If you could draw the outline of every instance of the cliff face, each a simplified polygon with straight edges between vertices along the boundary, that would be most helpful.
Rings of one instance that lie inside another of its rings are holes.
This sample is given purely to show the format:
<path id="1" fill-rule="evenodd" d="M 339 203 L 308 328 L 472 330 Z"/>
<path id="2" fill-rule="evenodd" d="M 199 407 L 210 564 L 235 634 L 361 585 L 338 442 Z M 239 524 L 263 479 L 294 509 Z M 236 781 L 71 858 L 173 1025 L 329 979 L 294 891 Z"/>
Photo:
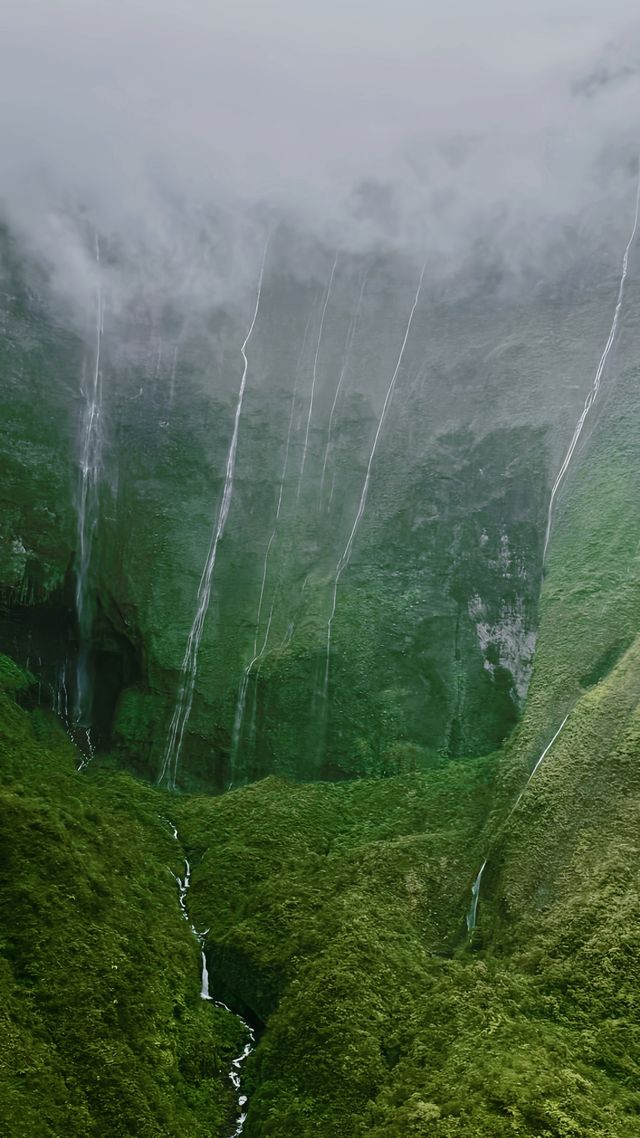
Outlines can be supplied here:
<path id="1" fill-rule="evenodd" d="M 78 579 L 85 581 L 94 739 L 118 746 L 128 762 L 154 776 L 161 769 L 201 582 L 228 482 L 228 517 L 216 551 L 177 773 L 181 785 L 221 787 L 272 772 L 303 777 L 339 778 L 427 767 L 437 756 L 479 755 L 498 746 L 519 719 L 529 679 L 537 630 L 543 537 L 550 486 L 568 444 L 611 319 L 615 261 L 545 287 L 522 285 L 511 293 L 494 274 L 435 290 L 427 269 L 412 318 L 418 271 L 398 261 L 315 256 L 316 269 L 301 280 L 290 275 L 285 236 L 269 251 L 256 323 L 246 349 L 248 365 L 230 488 L 227 478 L 243 365 L 240 348 L 249 328 L 256 294 L 205 318 L 141 308 L 111 315 L 105 293 L 99 342 L 93 325 L 75 329 L 51 291 L 5 234 L 2 359 L 2 617 L 5 646 L 26 664 L 38 659 L 42 676 L 70 705 L 83 634 L 77 623 Z M 92 497 L 81 522 L 88 392 L 99 349 L 100 394 L 96 467 L 84 481 Z M 632 280 L 615 369 L 622 374 L 632 354 L 635 314 Z M 597 653 L 579 636 L 584 648 L 578 676 L 597 666 Z M 593 427 L 609 406 L 604 398 L 591 414 Z M 603 442 L 612 464 L 618 442 Z M 549 609 L 548 628 L 561 627 Z"/>
<path id="2" fill-rule="evenodd" d="M 234 1107 L 225 1072 L 240 1043 L 238 1024 L 198 1000 L 198 948 L 176 904 L 171 836 L 159 817 L 171 809 L 193 868 L 190 915 L 203 934 L 212 990 L 264 1028 L 245 1080 L 248 1138 L 550 1135 L 554 1138 L 633 1138 L 638 1117 L 638 884 L 640 655 L 638 287 L 630 274 L 619 335 L 554 510 L 547 558 L 542 561 L 550 495 L 610 328 L 617 265 L 566 282 L 508 293 L 494 280 L 437 296 L 426 280 L 408 328 L 417 279 L 398 263 L 369 265 L 348 259 L 303 283 L 286 275 L 277 257 L 264 279 L 233 451 L 244 342 L 256 300 L 183 327 L 172 314 L 131 312 L 80 334 L 9 242 L 2 300 L 2 643 L 34 676 L 0 659 L 0 740 L 7 863 L 2 983 L 9 1029 L 2 1105 L 17 1133 L 123 1133 L 180 1134 L 227 1132 Z M 253 782 L 225 795 L 170 795 L 116 768 L 125 764 L 155 781 L 164 761 L 189 633 L 203 595 L 205 608 L 176 782 L 190 790 Z M 81 774 L 59 719 L 73 723 L 76 678 L 84 649 L 92 699 L 91 734 L 101 753 Z M 99 434 L 82 450 L 100 347 Z M 88 636 L 79 621 L 79 583 L 90 619 Z M 212 541 L 226 501 L 229 515 L 217 547 Z"/>

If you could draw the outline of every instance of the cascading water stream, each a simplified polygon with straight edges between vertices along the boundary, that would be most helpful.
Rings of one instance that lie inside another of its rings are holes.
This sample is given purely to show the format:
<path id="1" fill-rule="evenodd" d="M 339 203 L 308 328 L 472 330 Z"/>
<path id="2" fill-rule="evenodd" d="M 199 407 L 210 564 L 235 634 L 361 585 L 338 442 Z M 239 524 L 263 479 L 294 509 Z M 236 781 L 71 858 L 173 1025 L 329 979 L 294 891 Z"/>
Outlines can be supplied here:
<path id="1" fill-rule="evenodd" d="M 239 428 L 248 371 L 248 360 L 246 351 L 256 323 L 260 303 L 264 271 L 269 242 L 267 237 L 262 259 L 252 320 L 240 350 L 243 363 L 243 369 L 236 407 L 233 430 L 227 459 L 223 492 L 217 519 L 199 586 L 195 617 L 190 631 L 182 664 L 179 689 L 158 782 L 166 780 L 170 788 L 175 788 L 178 765 L 186 727 L 191 713 L 197 674 L 199 649 L 210 600 L 214 572 L 219 544 L 224 532 L 230 508 L 233 491 Z"/>
<path id="2" fill-rule="evenodd" d="M 325 295 L 321 316 L 312 371 L 312 381 L 302 458 L 298 483 L 297 497 L 299 500 L 303 480 L 308 450 L 309 436 L 313 413 L 317 378 L 317 369 L 326 313 L 329 301 L 338 260 L 338 254 L 336 253 L 333 263 Z"/>
<path id="3" fill-rule="evenodd" d="M 188 859 L 184 858 L 184 877 L 180 878 L 171 871 L 178 887 L 180 909 L 200 947 L 201 967 L 201 984 L 200 997 L 232 1014 L 231 1009 L 221 1001 L 214 1000 L 210 994 L 208 968 L 204 946 L 208 929 L 200 934 L 190 920 L 186 902 L 187 895 L 190 887 L 191 869 Z M 241 1093 L 241 1067 L 255 1048 L 255 1032 L 241 1016 L 235 1015 L 247 1033 L 247 1042 L 239 1056 L 234 1059 L 229 1074 L 229 1078 L 238 1096 L 238 1116 L 235 1129 L 230 1138 L 238 1138 L 243 1132 L 247 1114 L 246 1112 L 247 1096 Z M 179 841 L 178 829 L 169 819 L 160 819 L 170 827 L 174 840 Z"/>
<path id="4" fill-rule="evenodd" d="M 640 209 L 640 169 L 639 167 L 633 227 L 623 255 L 622 270 L 614 315 L 608 338 L 597 368 L 591 388 L 586 398 L 583 409 L 575 428 L 570 444 L 552 488 L 549 504 L 542 559 L 544 564 L 549 544 L 554 504 L 557 494 L 566 474 L 590 410 L 596 400 L 600 390 L 602 376 L 616 336 L 624 293 L 624 289 L 628 271 L 629 254 L 637 232 Z"/>
<path id="5" fill-rule="evenodd" d="M 93 544 L 98 518 L 98 493 L 103 449 L 101 348 L 104 328 L 104 317 L 100 267 L 100 245 L 97 234 L 95 240 L 95 257 L 97 269 L 96 316 L 94 365 L 90 372 L 83 366 L 81 391 L 84 401 L 82 422 L 77 517 L 78 560 L 76 578 L 75 602 L 80 643 L 77 663 L 73 719 L 75 725 L 86 737 L 84 750 L 88 759 L 93 753 L 91 734 L 92 688 L 90 672 L 90 642 L 93 620 L 93 609 L 89 576 Z"/>
<path id="6" fill-rule="evenodd" d="M 368 273 L 364 272 L 363 278 L 355 310 L 350 321 L 346 338 L 342 364 L 330 412 L 320 484 L 320 508 L 322 508 L 322 501 L 328 460 L 332 445 L 332 435 L 335 416 L 349 362 L 357 328 L 362 301 L 367 280 Z"/>
<path id="7" fill-rule="evenodd" d="M 526 784 L 517 801 L 511 813 L 517 808 L 521 799 L 538 769 L 544 760 L 563 729 L 571 713 L 567 713 L 548 745 L 546 746 L 533 767 Z"/>
<path id="8" fill-rule="evenodd" d="M 477 920 L 477 912 L 482 876 L 487 863 L 487 858 L 482 863 L 479 871 L 474 880 L 471 891 L 471 900 L 466 917 L 467 930 L 470 933 L 475 929 Z"/>
<path id="9" fill-rule="evenodd" d="M 273 601 L 271 608 L 262 645 L 258 652 L 258 642 L 270 554 L 276 537 L 281 514 L 285 483 L 288 470 L 300 365 L 304 356 L 311 316 L 309 316 L 305 329 L 302 346 L 296 367 L 290 405 L 285 451 L 273 528 L 267 545 L 264 559 L 254 637 L 252 658 L 243 671 L 239 687 L 233 726 L 231 756 L 231 764 L 233 772 L 242 736 L 242 729 L 246 706 L 248 687 L 253 668 L 263 657 L 266 651 L 273 617 Z"/>
<path id="10" fill-rule="evenodd" d="M 568 720 L 570 712 L 568 712 L 550 741 L 540 755 L 530 773 L 526 783 L 506 817 L 502 825 L 503 829 L 518 807 L 524 795 L 534 776 L 559 736 Z M 471 900 L 466 916 L 467 932 L 472 933 L 476 926 L 477 920 L 477 912 L 482 876 L 489 857 L 485 857 L 471 889 Z"/>
<path id="11" fill-rule="evenodd" d="M 426 265 L 423 265 L 395 367 L 390 380 L 370 452 L 364 481 L 354 522 L 344 550 L 336 567 L 331 610 L 327 625 L 326 648 L 326 658 L 323 691 L 325 708 L 327 703 L 329 679 L 332 627 L 336 611 L 338 589 L 341 576 L 351 557 L 354 541 L 366 506 L 372 467 L 379 440 L 393 394 L 411 329 L 415 313 L 419 302 Z"/>
<path id="12" fill-rule="evenodd" d="M 67 728 L 69 724 L 69 696 L 67 682 L 67 660 L 59 669 L 56 679 L 56 683 L 52 690 L 52 708 L 55 713 Z"/>

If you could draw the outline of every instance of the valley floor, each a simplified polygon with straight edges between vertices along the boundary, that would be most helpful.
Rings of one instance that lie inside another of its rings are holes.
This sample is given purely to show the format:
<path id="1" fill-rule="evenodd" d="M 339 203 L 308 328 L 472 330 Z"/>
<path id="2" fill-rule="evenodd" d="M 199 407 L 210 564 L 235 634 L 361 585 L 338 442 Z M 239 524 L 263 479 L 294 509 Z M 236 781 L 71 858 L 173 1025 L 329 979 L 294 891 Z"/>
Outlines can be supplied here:
<path id="1" fill-rule="evenodd" d="M 633 647 L 604 680 L 584 694 L 520 806 L 510 816 L 516 767 L 508 755 L 436 765 L 426 772 L 336 784 L 293 785 L 273 777 L 220 797 L 168 795 L 131 777 L 102 757 L 78 773 L 77 753 L 54 715 L 32 705 L 30 678 L 2 657 L 0 720 L 2 883 L 2 1045 L 0 1103 L 3 1132 L 17 1138 L 231 1135 L 237 1104 L 227 1070 L 245 1041 L 237 1018 L 200 1000 L 199 946 L 181 916 L 174 876 L 181 868 L 180 853 L 163 818 L 171 812 L 192 865 L 189 916 L 206 934 L 211 990 L 262 1028 L 246 1073 L 246 1138 L 382 1138 L 527 1135 L 531 1138 L 633 1138 L 640 1124 L 640 985 L 637 833 L 640 820 L 636 659 Z M 487 852 L 476 929 L 469 939 L 465 922 L 472 882 Z M 581 789 L 580 817 L 566 813 Z"/>

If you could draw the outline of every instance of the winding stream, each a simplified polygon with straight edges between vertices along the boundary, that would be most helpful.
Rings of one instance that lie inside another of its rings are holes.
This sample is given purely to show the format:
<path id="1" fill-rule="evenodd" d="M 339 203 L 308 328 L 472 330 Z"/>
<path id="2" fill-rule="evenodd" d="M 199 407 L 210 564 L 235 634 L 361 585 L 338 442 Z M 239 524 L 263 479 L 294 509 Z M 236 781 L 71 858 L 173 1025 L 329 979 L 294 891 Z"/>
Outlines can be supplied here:
<path id="1" fill-rule="evenodd" d="M 210 994 L 208 969 L 204 947 L 208 929 L 199 933 L 190 920 L 186 903 L 187 894 L 190 886 L 191 868 L 188 859 L 184 858 L 184 878 L 174 875 L 179 893 L 179 904 L 183 918 L 187 921 L 193 934 L 199 943 L 201 956 L 201 999 L 209 1001 L 233 1014 L 228 1006 L 222 1002 L 214 999 Z M 243 1026 L 247 1034 L 248 1038 L 242 1052 L 232 1062 L 229 1078 L 237 1095 L 238 1113 L 235 1129 L 229 1138 L 238 1138 L 243 1134 L 247 1113 L 247 1096 L 241 1093 L 241 1073 L 243 1064 L 255 1048 L 255 1032 L 240 1015 L 235 1016 Z M 177 827 L 169 819 L 163 819 L 169 826 L 175 840 L 179 842 Z"/>

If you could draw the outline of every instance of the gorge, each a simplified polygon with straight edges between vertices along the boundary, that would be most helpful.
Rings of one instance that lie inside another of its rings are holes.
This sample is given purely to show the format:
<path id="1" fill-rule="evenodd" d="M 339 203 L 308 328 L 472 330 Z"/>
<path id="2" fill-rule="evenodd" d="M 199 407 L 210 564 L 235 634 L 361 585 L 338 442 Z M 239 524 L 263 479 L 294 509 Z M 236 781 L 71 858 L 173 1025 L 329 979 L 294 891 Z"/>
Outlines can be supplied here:
<path id="1" fill-rule="evenodd" d="M 12 1138 L 636 1138 L 640 1113 L 640 518 L 640 183 L 635 38 L 613 3 L 618 39 L 604 48 L 604 17 L 589 4 L 504 15 L 498 0 L 459 19 L 402 2 L 406 24 L 372 4 L 366 25 L 353 4 L 311 15 L 278 0 L 279 21 L 248 0 L 224 14 L 188 4 L 178 18 L 161 3 L 152 22 L 142 1 L 97 13 L 65 0 L 56 16 L 29 0 L 0 43 L 0 141 L 7 171 L 0 192 L 0 878 L 0 1126 Z M 28 56 L 34 79 L 27 91 L 16 64 Z"/>

